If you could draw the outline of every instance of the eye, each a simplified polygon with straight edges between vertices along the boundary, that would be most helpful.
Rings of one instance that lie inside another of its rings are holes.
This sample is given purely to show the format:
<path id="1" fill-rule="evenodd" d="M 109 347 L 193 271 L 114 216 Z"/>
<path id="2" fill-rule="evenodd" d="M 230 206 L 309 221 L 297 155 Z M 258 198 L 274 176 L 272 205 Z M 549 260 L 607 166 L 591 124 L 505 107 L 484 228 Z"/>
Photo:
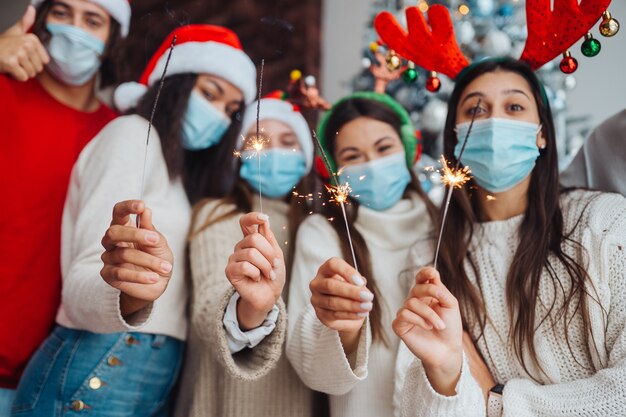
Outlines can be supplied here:
<path id="1" fill-rule="evenodd" d="M 206 89 L 201 89 L 201 91 L 204 97 L 208 100 L 212 102 L 212 101 L 216 100 L 216 96 L 210 91 Z"/>
<path id="2" fill-rule="evenodd" d="M 53 8 L 50 12 L 50 13 L 54 18 L 59 19 L 64 19 L 69 17 L 69 13 L 65 10 L 61 8 Z"/>
<path id="3" fill-rule="evenodd" d="M 91 18 L 87 19 L 87 26 L 93 29 L 98 29 L 102 27 L 102 22 L 98 19 Z"/>
<path id="4" fill-rule="evenodd" d="M 392 148 L 392 146 L 387 144 L 378 147 L 377 151 L 380 153 L 384 153 Z"/>
<path id="5" fill-rule="evenodd" d="M 477 116 L 486 112 L 486 110 L 484 107 L 480 106 L 476 107 L 476 105 L 475 105 L 471 107 L 466 111 L 466 115 L 472 117 L 475 113 Z"/>
<path id="6" fill-rule="evenodd" d="M 525 109 L 522 105 L 518 104 L 515 103 L 508 106 L 508 110 L 512 112 L 520 112 L 525 110 Z"/>

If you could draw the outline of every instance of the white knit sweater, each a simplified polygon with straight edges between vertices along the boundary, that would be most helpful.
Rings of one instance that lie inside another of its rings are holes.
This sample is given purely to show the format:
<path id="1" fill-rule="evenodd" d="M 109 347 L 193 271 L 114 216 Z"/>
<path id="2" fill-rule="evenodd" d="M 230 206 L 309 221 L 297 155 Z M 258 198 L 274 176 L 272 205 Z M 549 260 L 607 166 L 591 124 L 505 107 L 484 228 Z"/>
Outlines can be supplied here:
<path id="1" fill-rule="evenodd" d="M 153 224 L 166 237 L 174 255 L 172 278 L 164 294 L 149 307 L 137 312 L 127 322 L 121 315 L 119 303 L 120 292 L 106 283 L 99 275 L 103 265 L 100 257 L 103 251 L 101 240 L 111 221 L 111 215 L 114 204 L 127 199 L 138 199 L 140 195 L 148 122 L 142 117 L 134 115 L 117 118 L 108 124 L 83 150 L 73 170 L 64 210 L 62 226 L 62 268 L 63 280 L 62 303 L 57 316 L 57 323 L 70 328 L 102 333 L 133 331 L 167 335 L 182 340 L 186 340 L 187 324 L 185 310 L 187 291 L 185 283 L 185 243 L 191 216 L 191 210 L 181 180 L 170 182 L 157 131 L 153 129 L 148 149 L 144 193 L 144 200 L 153 213 Z"/>
<path id="2" fill-rule="evenodd" d="M 397 310 L 403 302 L 409 290 L 409 280 L 403 277 L 409 248 L 413 245 L 420 235 L 426 234 L 432 227 L 422 199 L 415 195 L 409 200 L 402 200 L 386 212 L 377 212 L 361 205 L 355 225 L 366 241 L 370 252 L 375 281 L 381 293 L 382 317 L 383 328 L 389 342 L 389 347 L 379 342 L 372 343 L 369 321 L 365 322 L 356 353 L 349 359 L 345 354 L 337 332 L 326 327 L 318 320 L 310 303 L 309 283 L 315 276 L 320 265 L 331 257 L 342 257 L 337 234 L 326 218 L 319 215 L 310 216 L 300 226 L 296 241 L 296 250 L 290 285 L 287 355 L 294 368 L 306 385 L 313 389 L 330 394 L 331 417 L 378 417 L 399 414 L 399 391 L 396 387 L 396 358 L 400 342 L 391 329 L 391 323 Z M 400 367 L 408 367 L 410 359 Z"/>
<path id="3" fill-rule="evenodd" d="M 564 245 L 564 251 L 578 262 L 588 262 L 587 270 L 591 278 L 601 304 L 608 314 L 608 321 L 604 317 L 601 309 L 596 302 L 590 301 L 591 330 L 599 351 L 590 359 L 586 357 L 584 347 L 591 335 L 583 334 L 581 317 L 578 312 L 567 326 L 575 360 L 572 356 L 565 340 L 562 320 L 553 331 L 548 320 L 540 326 L 535 338 L 536 351 L 546 375 L 531 367 L 532 376 L 541 383 L 534 382 L 524 371 L 507 337 L 510 333 L 510 319 L 505 301 L 505 281 L 510 263 L 518 245 L 518 232 L 523 216 L 479 224 L 470 247 L 471 258 L 478 270 L 482 284 L 482 295 L 491 323 L 486 326 L 484 337 L 477 344 L 495 380 L 505 384 L 502 402 L 505 417 L 610 416 L 626 416 L 626 200 L 619 195 L 577 191 L 562 195 L 561 200 L 564 217 L 564 233 L 572 231 L 570 238 L 582 244 L 587 254 L 570 244 Z M 419 360 L 415 360 L 408 372 L 403 394 L 403 416 L 485 416 L 484 398 L 469 372 L 464 369 L 454 397 L 443 397 L 432 390 Z M 433 247 L 432 242 L 422 242 L 411 250 L 415 266 L 430 263 Z M 549 306 L 556 294 L 548 274 L 544 272 L 540 286 L 540 298 Z M 551 256 L 549 261 L 567 290 L 569 285 L 564 267 Z M 468 264 L 465 268 L 474 284 L 476 279 Z M 542 308 L 537 320 L 542 318 L 546 310 Z M 592 363 L 600 370 L 596 374 L 592 369 Z M 560 289 L 557 298 L 562 301 Z M 478 333 L 473 329 L 475 340 Z"/>

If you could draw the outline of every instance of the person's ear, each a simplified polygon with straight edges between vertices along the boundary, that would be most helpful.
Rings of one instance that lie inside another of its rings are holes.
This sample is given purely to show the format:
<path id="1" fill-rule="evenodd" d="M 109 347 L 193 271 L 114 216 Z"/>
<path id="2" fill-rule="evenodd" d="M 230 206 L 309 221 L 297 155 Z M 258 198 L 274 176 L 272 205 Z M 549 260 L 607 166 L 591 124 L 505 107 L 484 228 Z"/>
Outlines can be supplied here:
<path id="1" fill-rule="evenodd" d="M 547 144 L 547 140 L 545 138 L 542 126 L 540 124 L 537 134 L 537 138 L 536 143 L 538 148 L 542 150 L 546 148 Z"/>

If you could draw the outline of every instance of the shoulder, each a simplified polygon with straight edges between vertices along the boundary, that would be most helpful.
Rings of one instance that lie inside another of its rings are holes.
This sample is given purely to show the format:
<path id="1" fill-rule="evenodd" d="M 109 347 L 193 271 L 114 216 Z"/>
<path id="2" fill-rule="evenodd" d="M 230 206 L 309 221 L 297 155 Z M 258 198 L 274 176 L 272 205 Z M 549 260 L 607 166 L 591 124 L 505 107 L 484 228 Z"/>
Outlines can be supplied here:
<path id="1" fill-rule="evenodd" d="M 192 241 L 194 235 L 200 234 L 211 229 L 213 225 L 226 222 L 232 223 L 236 226 L 238 225 L 239 211 L 235 204 L 227 202 L 223 199 L 215 199 L 209 198 L 200 201 L 194 205 L 193 209 L 192 232 Z"/>
<path id="2" fill-rule="evenodd" d="M 605 236 L 612 235 L 622 235 L 626 234 L 626 198 L 619 194 L 580 190 L 574 190 L 576 191 L 566 192 L 561 198 L 565 227 L 565 231 L 572 231 L 578 228 L 589 229 L 592 234 Z"/>

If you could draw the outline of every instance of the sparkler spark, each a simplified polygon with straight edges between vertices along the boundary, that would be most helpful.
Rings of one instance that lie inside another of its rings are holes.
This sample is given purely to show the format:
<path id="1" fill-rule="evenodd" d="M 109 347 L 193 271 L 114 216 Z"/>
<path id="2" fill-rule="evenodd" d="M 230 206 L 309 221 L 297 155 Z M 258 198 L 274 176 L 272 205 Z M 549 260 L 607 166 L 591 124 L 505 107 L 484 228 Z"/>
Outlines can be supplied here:
<path id="1" fill-rule="evenodd" d="M 334 185 L 325 185 L 332 197 L 331 200 L 337 202 L 341 208 L 350 248 L 354 267 L 358 273 L 359 271 L 351 235 L 345 207 L 346 202 L 351 189 L 348 183 L 341 185 L 338 178 L 341 172 L 341 168 L 337 173 L 333 171 L 329 160 L 317 135 L 314 129 L 312 135 L 315 144 Z"/>
<path id="2" fill-rule="evenodd" d="M 462 188 L 464 184 L 468 182 L 471 178 L 470 174 L 471 172 L 470 168 L 466 166 L 458 169 L 450 166 L 450 165 L 443 155 L 441 159 L 442 166 L 441 177 L 442 182 L 447 186 L 451 188 Z"/>
<path id="3" fill-rule="evenodd" d="M 451 168 L 443 156 L 442 155 L 441 161 L 443 165 L 442 174 L 442 181 L 447 187 L 447 194 L 436 248 L 433 266 L 436 269 L 444 227 L 452 194 L 454 188 L 462 188 L 465 183 L 470 179 L 469 175 L 470 171 L 469 167 L 460 168 L 461 158 L 465 150 L 466 145 L 475 120 L 475 117 L 482 100 L 479 98 L 472 114 L 472 118 L 467 132 L 464 138 L 460 152 L 457 158 L 457 162 L 454 168 Z"/>

